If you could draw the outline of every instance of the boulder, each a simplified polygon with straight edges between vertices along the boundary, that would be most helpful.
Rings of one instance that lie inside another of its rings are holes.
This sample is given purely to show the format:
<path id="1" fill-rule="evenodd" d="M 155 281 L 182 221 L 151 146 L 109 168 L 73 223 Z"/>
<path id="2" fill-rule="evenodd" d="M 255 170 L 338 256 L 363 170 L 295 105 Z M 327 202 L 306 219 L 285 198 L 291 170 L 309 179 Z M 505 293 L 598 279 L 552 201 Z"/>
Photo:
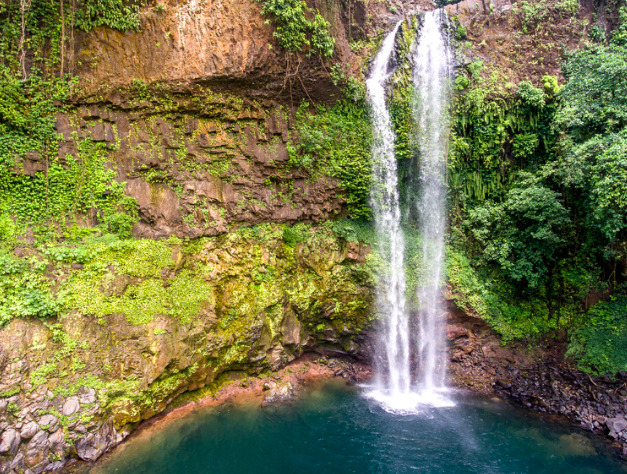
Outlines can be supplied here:
<path id="1" fill-rule="evenodd" d="M 622 417 L 617 417 L 606 420 L 606 424 L 610 432 L 619 433 L 627 428 L 627 420 Z"/>
<path id="2" fill-rule="evenodd" d="M 15 456 L 13 460 L 9 466 L 9 469 L 13 470 L 17 472 L 23 472 L 25 468 L 25 459 L 23 453 L 20 452 Z"/>
<path id="3" fill-rule="evenodd" d="M 117 444 L 117 436 L 113 427 L 113 423 L 109 421 L 94 435 L 89 435 L 79 440 L 76 445 L 76 450 L 79 458 L 83 460 L 92 462 L 96 460 L 106 451 Z"/>
<path id="4" fill-rule="evenodd" d="M 63 406 L 62 411 L 63 416 L 70 416 L 76 413 L 80 408 L 80 403 L 78 397 L 71 397 L 66 400 Z"/>
<path id="5" fill-rule="evenodd" d="M 48 453 L 48 435 L 44 430 L 39 430 L 30 441 L 25 452 L 25 456 L 26 464 L 31 467 L 37 466 L 46 460 Z"/>
<path id="6" fill-rule="evenodd" d="M 0 437 L 0 453 L 5 453 L 9 452 L 14 453 L 16 452 L 20 441 L 20 438 L 17 432 L 13 429 L 8 429 L 4 431 Z"/>
<path id="7" fill-rule="evenodd" d="M 48 443 L 51 450 L 57 457 L 62 457 L 66 454 L 68 450 L 68 446 L 62 429 L 58 429 L 57 431 L 52 434 L 48 438 Z"/>
<path id="8" fill-rule="evenodd" d="M 296 392 L 295 388 L 291 382 L 277 383 L 270 382 L 270 388 L 268 389 L 263 402 L 264 406 L 268 404 L 287 401 L 293 398 Z"/>
<path id="9" fill-rule="evenodd" d="M 43 416 L 39 420 L 39 424 L 41 428 L 50 432 L 55 432 L 58 426 L 58 419 L 54 415 L 48 414 Z"/>
<path id="10" fill-rule="evenodd" d="M 90 388 L 85 394 L 81 395 L 80 399 L 80 403 L 86 405 L 95 403 L 96 399 L 96 391 L 92 388 Z"/>
<path id="11" fill-rule="evenodd" d="M 21 429 L 20 434 L 21 438 L 27 440 L 27 439 L 31 439 L 39 430 L 39 425 L 35 422 L 33 421 L 28 423 Z"/>

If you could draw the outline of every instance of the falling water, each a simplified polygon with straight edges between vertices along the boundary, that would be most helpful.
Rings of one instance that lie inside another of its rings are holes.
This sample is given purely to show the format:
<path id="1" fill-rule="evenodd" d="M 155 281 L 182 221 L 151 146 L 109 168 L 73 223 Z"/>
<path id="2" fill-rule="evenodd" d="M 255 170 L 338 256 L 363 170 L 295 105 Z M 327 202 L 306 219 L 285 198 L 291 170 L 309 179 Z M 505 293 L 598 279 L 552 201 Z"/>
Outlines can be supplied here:
<path id="1" fill-rule="evenodd" d="M 387 274 L 383 277 L 377 296 L 377 311 L 384 316 L 384 327 L 379 344 L 383 353 L 383 359 L 378 368 L 379 379 L 378 388 L 382 393 L 395 394 L 409 393 L 411 380 L 410 374 L 409 325 L 405 297 L 404 252 L 405 247 L 401 227 L 401 216 L 399 200 L 397 165 L 394 149 L 395 138 L 389 113 L 385 101 L 385 87 L 390 74 L 389 65 L 400 21 L 386 38 L 374 61 L 371 74 L 366 82 L 373 123 L 374 144 L 372 149 L 373 175 L 374 185 L 371 192 L 371 200 L 374 213 L 380 254 L 387 267 Z"/>
<path id="2" fill-rule="evenodd" d="M 423 241 L 422 279 L 418 293 L 420 316 L 418 338 L 410 334 L 410 319 L 405 297 L 404 253 L 405 246 L 401 225 L 397 164 L 394 149 L 395 136 L 385 100 L 387 82 L 391 74 L 390 65 L 396 36 L 400 23 L 389 33 L 376 57 L 367 83 L 368 99 L 372 112 L 374 143 L 372 150 L 373 166 L 373 186 L 371 194 L 380 254 L 386 265 L 386 273 L 381 279 L 377 296 L 377 310 L 383 317 L 383 329 L 380 333 L 376 388 L 368 394 L 379 401 L 388 409 L 401 412 L 414 411 L 420 404 L 451 405 L 450 401 L 441 397 L 439 393 L 445 386 L 444 334 L 440 301 L 446 194 L 444 179 L 447 133 L 447 112 L 448 86 L 452 68 L 452 59 L 448 42 L 441 28 L 446 16 L 442 9 L 424 15 L 417 45 L 413 51 L 414 81 L 416 96 L 415 117 L 419 125 L 420 167 L 418 210 Z M 412 380 L 411 359 L 419 359 L 419 380 Z M 418 352 L 413 358 L 411 348 L 417 346 Z"/>
<path id="3" fill-rule="evenodd" d="M 420 373 L 418 386 L 425 392 L 438 391 L 445 388 L 446 355 L 444 345 L 444 310 L 441 303 L 441 285 L 446 217 L 445 169 L 448 138 L 448 105 L 450 81 L 453 73 L 453 59 L 448 38 L 442 30 L 442 24 L 448 20 L 443 10 L 437 10 L 425 14 L 419 40 L 414 52 L 414 86 L 416 94 L 415 118 L 419 126 L 420 167 L 418 213 L 422 240 L 422 278 L 417 291 L 420 311 L 418 348 Z"/>

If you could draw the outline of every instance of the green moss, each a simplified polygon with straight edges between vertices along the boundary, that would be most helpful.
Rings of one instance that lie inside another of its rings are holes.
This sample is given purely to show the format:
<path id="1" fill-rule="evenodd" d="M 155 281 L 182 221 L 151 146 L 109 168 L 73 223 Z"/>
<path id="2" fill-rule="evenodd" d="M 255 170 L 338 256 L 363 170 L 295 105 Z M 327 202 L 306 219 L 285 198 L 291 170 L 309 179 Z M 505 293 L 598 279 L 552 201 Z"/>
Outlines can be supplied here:
<path id="1" fill-rule="evenodd" d="M 0 393 L 0 398 L 8 398 L 19 393 L 20 393 L 20 389 L 19 385 L 14 387 L 6 390 Z"/>

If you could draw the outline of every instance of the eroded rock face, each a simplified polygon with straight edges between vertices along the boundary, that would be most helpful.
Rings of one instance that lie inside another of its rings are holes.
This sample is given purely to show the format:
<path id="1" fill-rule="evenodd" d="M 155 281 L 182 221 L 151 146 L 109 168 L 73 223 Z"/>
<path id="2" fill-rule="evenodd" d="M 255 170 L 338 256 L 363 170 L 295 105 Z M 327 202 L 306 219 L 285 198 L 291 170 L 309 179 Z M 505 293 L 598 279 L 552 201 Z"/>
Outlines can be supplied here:
<path id="1" fill-rule="evenodd" d="M 296 57 L 288 55 L 275 41 L 273 28 L 261 14 L 261 4 L 253 0 L 169 0 L 162 2 L 166 10 L 157 11 L 151 7 L 143 8 L 140 31 L 124 33 L 100 27 L 87 34 L 77 33 L 73 61 L 73 72 L 81 78 L 82 96 L 97 96 L 116 102 L 116 89 L 130 84 L 133 79 L 148 83 L 161 82 L 184 85 L 198 84 L 219 91 L 226 91 L 257 98 L 276 99 L 283 103 L 297 103 L 302 99 L 324 102 L 333 101 L 340 91 L 334 84 L 326 67 L 316 55 Z M 333 62 L 347 66 L 355 74 L 361 67 L 362 53 L 351 50 L 349 40 L 362 40 L 378 35 L 378 30 L 388 28 L 406 14 L 433 7 L 432 2 L 425 0 L 396 2 L 393 13 L 386 2 L 366 2 L 359 0 L 348 2 L 328 2 L 324 0 L 307 0 L 310 6 L 318 9 L 330 23 L 330 31 L 336 42 Z"/>
<path id="2" fill-rule="evenodd" d="M 143 12 L 140 32 L 126 33 L 104 28 L 80 36 L 75 48 L 76 72 L 83 79 L 88 89 L 97 90 L 104 85 L 115 88 L 130 83 L 133 78 L 150 83 L 158 81 L 196 83 L 233 92 L 245 90 L 261 97 L 275 96 L 279 93 L 290 93 L 283 88 L 288 56 L 274 43 L 272 26 L 266 25 L 259 2 L 244 0 L 185 0 L 181 2 L 165 1 L 165 11 L 157 12 L 148 8 Z M 304 79 L 313 93 L 315 88 L 335 87 L 317 60 L 311 59 L 303 65 Z M 347 53 L 341 47 L 337 54 L 341 57 Z"/>
<path id="3" fill-rule="evenodd" d="M 340 215 L 345 210 L 343 195 L 337 179 L 322 176 L 312 180 L 306 170 L 288 166 L 288 143 L 295 140 L 293 128 L 293 110 L 273 103 L 233 102 L 232 96 L 202 96 L 202 102 L 189 101 L 186 97 L 172 107 L 172 112 L 156 116 L 150 107 L 133 113 L 102 106 L 83 106 L 73 114 L 58 115 L 57 130 L 63 138 L 59 148 L 59 157 L 64 160 L 69 154 L 81 160 L 78 144 L 80 140 L 88 139 L 105 144 L 119 181 L 126 182 L 126 193 L 136 199 L 139 205 L 140 221 L 133 231 L 136 236 L 142 238 L 161 238 L 173 235 L 193 238 L 222 234 L 233 224 L 316 222 Z M 22 165 L 25 173 L 32 174 L 42 171 L 45 163 L 33 155 L 25 158 Z M 94 225 L 98 220 L 98 210 L 94 209 L 88 217 Z"/>

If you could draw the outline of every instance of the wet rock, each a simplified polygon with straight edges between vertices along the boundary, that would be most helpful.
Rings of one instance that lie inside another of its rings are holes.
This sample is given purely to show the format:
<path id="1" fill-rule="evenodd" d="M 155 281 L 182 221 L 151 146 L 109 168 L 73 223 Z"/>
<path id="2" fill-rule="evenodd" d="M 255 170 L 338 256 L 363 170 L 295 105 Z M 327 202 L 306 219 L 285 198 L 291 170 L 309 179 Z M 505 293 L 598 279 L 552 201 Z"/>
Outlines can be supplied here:
<path id="1" fill-rule="evenodd" d="M 42 416 L 39 420 L 39 424 L 41 428 L 49 432 L 53 432 L 57 430 L 58 424 L 58 419 L 54 415 L 49 414 Z"/>
<path id="2" fill-rule="evenodd" d="M 27 440 L 27 439 L 31 439 L 39 430 L 39 426 L 35 421 L 28 423 L 21 429 L 20 434 L 21 438 Z"/>
<path id="3" fill-rule="evenodd" d="M 8 429 L 4 431 L 0 437 L 0 454 L 9 452 L 11 453 L 15 453 L 19 445 L 20 437 L 17 432 L 13 429 Z"/>
<path id="4" fill-rule="evenodd" d="M 79 458 L 85 461 L 95 461 L 107 450 L 114 446 L 117 442 L 117 438 L 112 422 L 107 422 L 98 433 L 89 435 L 86 437 L 80 439 L 76 445 L 76 448 Z"/>
<path id="5" fill-rule="evenodd" d="M 267 393 L 264 399 L 263 404 L 264 405 L 280 402 L 284 402 L 291 399 L 295 394 L 295 388 L 291 382 L 283 382 L 274 384 Z"/>
<path id="6" fill-rule="evenodd" d="M 81 395 L 80 399 L 80 403 L 86 405 L 90 404 L 95 403 L 96 399 L 96 391 L 92 388 L 90 388 L 85 394 Z"/>
<path id="7" fill-rule="evenodd" d="M 626 429 L 627 429 L 627 420 L 623 417 L 617 417 L 606 420 L 606 424 L 610 431 L 615 433 L 619 433 Z"/>
<path id="8" fill-rule="evenodd" d="M 25 458 L 23 454 L 24 453 L 18 453 L 14 458 L 10 465 L 9 464 L 9 469 L 14 471 L 17 472 L 23 472 L 25 469 Z"/>
<path id="9" fill-rule="evenodd" d="M 49 446 L 51 450 L 57 457 L 61 457 L 67 453 L 67 449 L 68 445 L 65 439 L 62 428 L 55 432 L 49 436 L 48 441 Z"/>
<path id="10" fill-rule="evenodd" d="M 63 416 L 70 416 L 76 413 L 80 408 L 80 403 L 78 397 L 69 397 L 63 406 L 62 411 Z"/>
<path id="11" fill-rule="evenodd" d="M 30 441 L 25 452 L 25 460 L 27 465 L 31 467 L 39 465 L 47 458 L 48 452 L 48 436 L 46 432 L 40 429 L 33 437 Z"/>

